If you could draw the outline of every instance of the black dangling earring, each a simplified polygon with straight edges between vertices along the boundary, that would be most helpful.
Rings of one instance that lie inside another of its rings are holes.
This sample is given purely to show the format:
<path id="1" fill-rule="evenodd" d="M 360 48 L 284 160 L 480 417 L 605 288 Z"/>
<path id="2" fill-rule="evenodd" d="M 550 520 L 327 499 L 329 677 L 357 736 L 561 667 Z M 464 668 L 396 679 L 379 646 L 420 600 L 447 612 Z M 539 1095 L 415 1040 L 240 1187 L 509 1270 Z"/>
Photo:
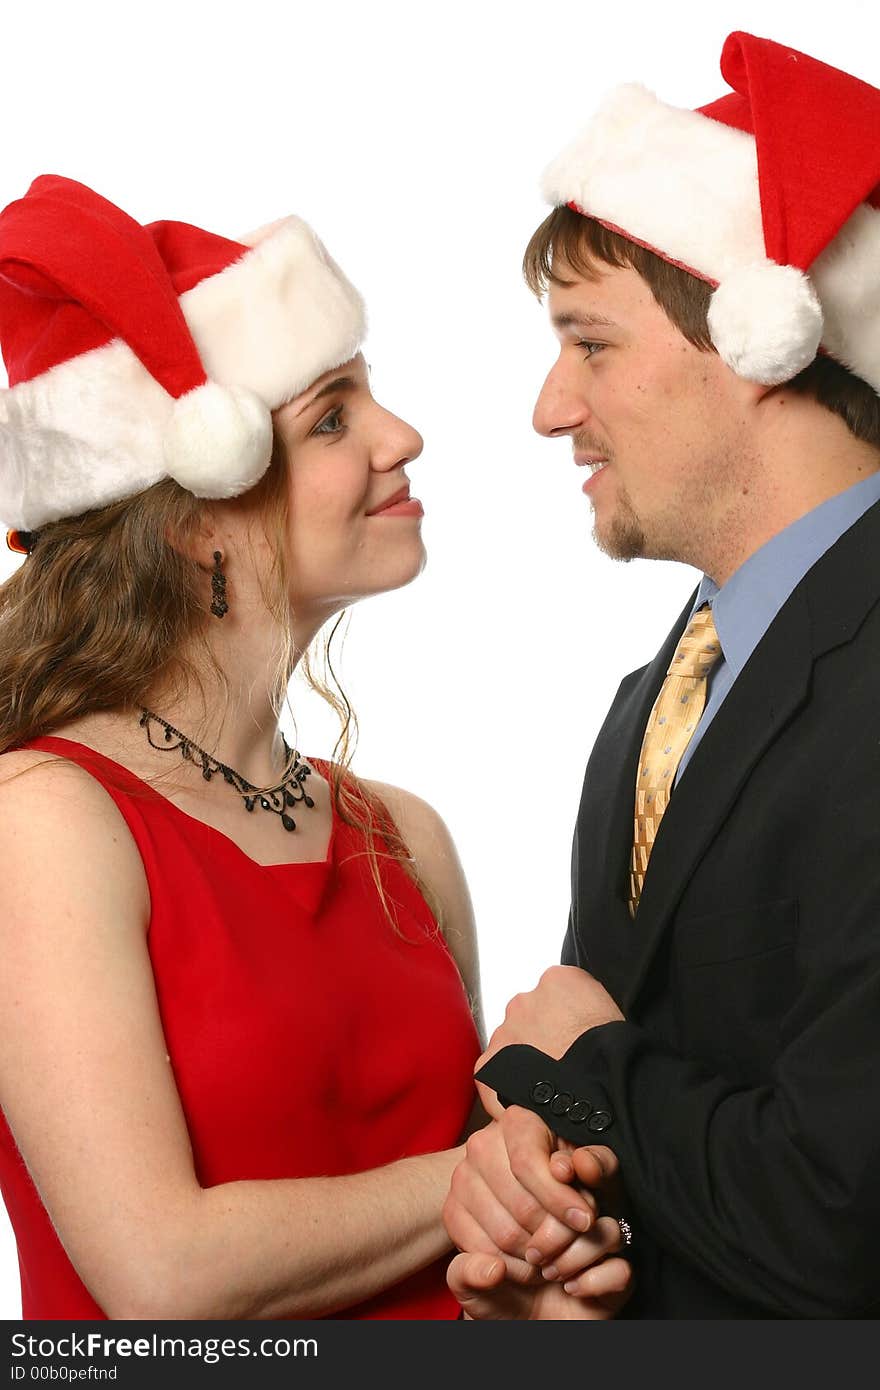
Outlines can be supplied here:
<path id="1" fill-rule="evenodd" d="M 222 556 L 220 551 L 215 551 L 213 556 L 214 560 L 214 567 L 211 580 L 212 588 L 212 596 L 211 611 L 217 618 L 221 618 L 228 612 L 229 606 L 226 600 L 226 577 L 221 567 Z"/>

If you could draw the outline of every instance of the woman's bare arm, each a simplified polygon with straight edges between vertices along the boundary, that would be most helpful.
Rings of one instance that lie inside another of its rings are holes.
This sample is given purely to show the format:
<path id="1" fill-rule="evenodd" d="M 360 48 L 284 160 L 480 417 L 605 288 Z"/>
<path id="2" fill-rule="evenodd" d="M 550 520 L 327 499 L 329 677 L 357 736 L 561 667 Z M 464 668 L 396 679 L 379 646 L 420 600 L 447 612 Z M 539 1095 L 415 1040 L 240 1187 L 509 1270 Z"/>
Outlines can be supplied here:
<path id="1" fill-rule="evenodd" d="M 463 868 L 450 832 L 442 818 L 432 806 L 412 793 L 387 784 L 372 781 L 363 783 L 385 804 L 415 860 L 416 868 L 441 905 L 442 911 L 441 929 L 464 982 L 481 1042 L 485 1047 L 485 1028 L 482 1012 L 477 936 L 472 903 Z"/>
<path id="2" fill-rule="evenodd" d="M 415 860 L 417 870 L 441 906 L 442 918 L 440 926 L 463 980 L 481 1044 L 485 1048 L 486 1033 L 482 1005 L 477 936 L 473 906 L 463 868 L 449 829 L 435 809 L 413 793 L 380 782 L 366 782 L 366 786 L 385 804 Z M 462 1137 L 462 1142 L 490 1121 L 475 1088 L 474 1103 Z"/>

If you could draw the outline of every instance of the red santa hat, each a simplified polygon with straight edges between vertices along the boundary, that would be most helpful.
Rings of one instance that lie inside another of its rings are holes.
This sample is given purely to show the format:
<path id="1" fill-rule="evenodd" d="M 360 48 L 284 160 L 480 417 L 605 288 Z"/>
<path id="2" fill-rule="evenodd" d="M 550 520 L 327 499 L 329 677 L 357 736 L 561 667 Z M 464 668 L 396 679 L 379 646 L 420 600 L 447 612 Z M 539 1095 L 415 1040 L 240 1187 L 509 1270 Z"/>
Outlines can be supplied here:
<path id="1" fill-rule="evenodd" d="M 271 412 L 356 353 L 366 331 L 363 302 L 308 225 L 290 216 L 234 241 L 179 222 L 160 222 L 144 226 L 82 184 L 57 176 L 43 176 L 0 214 L 0 335 L 10 388 L 0 392 L 0 519 L 23 531 L 131 496 L 169 476 L 200 498 L 234 497 L 254 485 L 266 470 L 272 453 Z"/>
<path id="2" fill-rule="evenodd" d="M 695 112 L 667 106 L 641 86 L 629 85 L 613 90 L 588 126 L 546 170 L 542 188 L 549 202 L 574 208 L 714 285 L 708 320 L 712 340 L 723 360 L 739 375 L 771 386 L 788 381 L 813 360 L 820 347 L 880 393 L 880 90 L 772 40 L 736 31 L 724 43 L 720 70 L 733 91 Z"/>

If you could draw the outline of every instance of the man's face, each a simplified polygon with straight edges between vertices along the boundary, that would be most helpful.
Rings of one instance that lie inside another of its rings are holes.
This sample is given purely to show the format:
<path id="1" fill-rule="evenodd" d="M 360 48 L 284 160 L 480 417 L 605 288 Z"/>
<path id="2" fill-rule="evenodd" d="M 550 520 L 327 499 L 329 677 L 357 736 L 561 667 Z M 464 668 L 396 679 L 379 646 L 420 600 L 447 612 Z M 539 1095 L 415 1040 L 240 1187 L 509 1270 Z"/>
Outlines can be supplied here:
<path id="1" fill-rule="evenodd" d="M 551 321 L 560 343 L 559 357 L 545 381 L 535 407 L 533 426 L 546 437 L 571 436 L 575 462 L 590 469 L 583 488 L 594 509 L 594 539 L 611 556 L 622 559 L 645 557 L 681 560 L 706 569 L 723 567 L 721 556 L 735 538 L 736 500 L 749 485 L 750 470 L 745 387 L 714 353 L 699 350 L 684 338 L 655 301 L 645 281 L 631 268 L 603 267 L 596 280 L 581 277 L 567 265 L 554 263 L 554 272 L 570 284 L 552 284 L 547 295 Z"/>

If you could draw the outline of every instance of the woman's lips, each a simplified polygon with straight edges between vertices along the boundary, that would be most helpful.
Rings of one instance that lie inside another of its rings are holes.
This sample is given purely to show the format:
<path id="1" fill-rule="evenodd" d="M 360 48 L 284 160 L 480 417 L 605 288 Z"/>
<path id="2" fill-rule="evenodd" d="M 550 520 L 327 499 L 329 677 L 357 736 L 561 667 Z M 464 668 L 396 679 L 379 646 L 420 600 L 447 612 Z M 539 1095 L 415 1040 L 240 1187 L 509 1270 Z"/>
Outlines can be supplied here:
<path id="1" fill-rule="evenodd" d="M 387 515 L 408 516 L 421 516 L 425 513 L 421 503 L 418 499 L 410 497 L 409 484 L 395 491 L 381 506 L 368 511 L 367 516 Z"/>
<path id="2" fill-rule="evenodd" d="M 424 515 L 424 510 L 419 499 L 409 498 L 400 502 L 389 504 L 368 515 L 375 516 L 399 516 L 420 517 Z"/>

